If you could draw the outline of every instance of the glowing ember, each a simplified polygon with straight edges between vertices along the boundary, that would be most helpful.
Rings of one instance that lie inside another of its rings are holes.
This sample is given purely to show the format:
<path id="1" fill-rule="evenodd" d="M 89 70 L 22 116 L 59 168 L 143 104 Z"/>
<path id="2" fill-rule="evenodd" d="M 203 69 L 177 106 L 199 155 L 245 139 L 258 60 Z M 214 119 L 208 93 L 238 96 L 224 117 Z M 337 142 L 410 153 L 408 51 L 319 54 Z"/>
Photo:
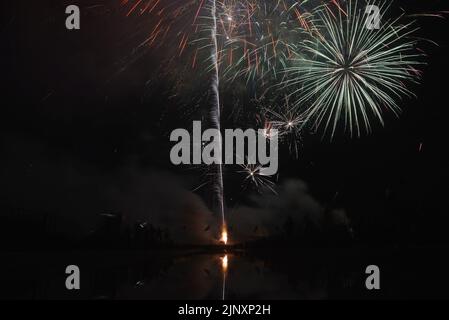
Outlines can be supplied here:
<path id="1" fill-rule="evenodd" d="M 228 241 L 228 235 L 226 230 L 225 228 L 222 232 L 222 233 L 220 241 L 224 243 L 226 245 Z"/>

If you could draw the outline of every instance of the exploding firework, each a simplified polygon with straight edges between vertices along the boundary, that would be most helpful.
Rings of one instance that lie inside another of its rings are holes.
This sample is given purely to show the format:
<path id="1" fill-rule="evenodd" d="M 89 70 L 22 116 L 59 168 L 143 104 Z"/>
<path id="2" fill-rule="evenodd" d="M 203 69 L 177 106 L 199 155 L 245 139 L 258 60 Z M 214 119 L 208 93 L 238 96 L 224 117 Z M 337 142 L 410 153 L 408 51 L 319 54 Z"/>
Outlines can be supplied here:
<path id="1" fill-rule="evenodd" d="M 164 49 L 171 62 L 179 61 L 181 56 L 188 57 L 189 63 L 182 65 L 207 71 L 215 68 L 215 64 L 209 54 L 211 45 L 210 38 L 211 28 L 214 28 L 217 44 L 217 61 L 221 79 L 231 83 L 238 79 L 253 83 L 262 80 L 265 84 L 271 79 L 280 78 L 283 70 L 287 65 L 300 40 L 307 34 L 313 34 L 316 29 L 313 23 L 313 12 L 320 0 L 277 0 L 271 1 L 249 0 L 192 0 L 188 1 L 176 0 L 140 0 L 134 1 L 120 0 L 128 16 L 144 16 L 149 25 L 144 30 L 149 29 L 137 48 L 147 48 Z M 339 4 L 336 0 L 330 3 Z M 210 15 L 213 10 L 216 15 Z"/>
<path id="2" fill-rule="evenodd" d="M 319 28 L 321 36 L 301 43 L 297 58 L 291 67 L 286 69 L 288 77 L 281 85 L 291 90 L 290 95 L 295 97 L 294 105 L 304 111 L 304 118 L 315 129 L 323 125 L 326 134 L 329 130 L 333 138 L 339 122 L 343 121 L 345 129 L 349 129 L 351 136 L 356 133 L 359 137 L 362 131 L 370 132 L 373 117 L 383 124 L 385 111 L 391 111 L 398 116 L 400 109 L 397 100 L 403 97 L 413 95 L 405 86 L 405 82 L 416 81 L 420 74 L 415 68 L 419 63 L 420 55 L 415 48 L 418 41 L 410 38 L 416 30 L 413 26 L 413 22 L 405 24 L 399 23 L 401 17 L 391 20 L 386 19 L 388 5 L 378 2 L 382 24 L 380 29 L 369 30 L 366 26 L 365 6 L 358 1 L 349 0 L 346 5 L 345 13 L 341 11 L 337 12 L 326 6 L 317 13 L 321 24 Z"/>
<path id="3" fill-rule="evenodd" d="M 229 0 L 219 2 L 220 11 L 216 14 L 219 22 L 219 32 L 217 36 L 219 44 L 219 62 L 223 78 L 231 82 L 241 77 L 247 82 L 261 80 L 265 82 L 272 78 L 276 79 L 281 70 L 286 66 L 298 41 L 304 34 L 313 32 L 312 15 L 305 9 L 305 5 L 309 1 L 296 1 L 288 0 L 266 1 L 244 0 L 243 1 Z"/>
<path id="4" fill-rule="evenodd" d="M 268 190 L 276 194 L 278 193 L 275 190 L 275 183 L 269 178 L 272 176 L 268 176 L 263 173 L 263 166 L 259 165 L 249 164 L 243 164 L 245 165 L 240 165 L 241 169 L 239 172 L 245 175 L 243 187 L 246 188 L 249 186 L 253 186 L 259 193 L 265 190 Z"/>
<path id="5" fill-rule="evenodd" d="M 389 111 L 396 115 L 401 111 L 397 100 L 413 94 L 405 86 L 407 82 L 416 81 L 421 73 L 415 69 L 420 63 L 420 55 L 415 48 L 417 41 L 410 38 L 415 30 L 413 23 L 401 24 L 401 18 L 386 20 L 388 5 L 379 2 L 382 24 L 380 30 L 369 30 L 366 26 L 365 1 L 277 0 L 271 1 L 249 0 L 140 0 L 136 1 L 120 0 L 128 16 L 141 16 L 145 38 L 135 49 L 151 49 L 164 54 L 168 63 L 163 63 L 163 68 L 176 77 L 176 82 L 203 92 L 202 81 L 197 81 L 199 75 L 206 75 L 210 89 L 205 95 L 208 102 L 208 112 L 211 127 L 220 130 L 222 106 L 221 94 L 228 100 L 227 105 L 237 105 L 227 93 L 243 82 L 241 93 L 251 100 L 275 96 L 274 101 L 286 95 L 284 103 L 259 103 L 260 108 L 253 110 L 258 114 L 262 113 L 264 132 L 265 137 L 271 139 L 275 133 L 280 141 L 287 142 L 291 152 L 298 156 L 302 133 L 306 126 L 315 129 L 324 126 L 324 133 L 330 131 L 333 138 L 339 123 L 343 123 L 352 135 L 371 130 L 373 118 L 383 124 L 385 111 Z M 276 193 L 272 179 L 264 174 L 261 165 L 241 165 L 245 186 L 254 186 L 257 191 L 269 190 Z M 218 209 L 222 218 L 221 241 L 226 244 L 228 239 L 224 213 L 223 168 L 218 164 L 211 171 L 214 193 L 218 199 Z M 194 99 L 187 94 L 190 104 Z"/>
<path id="6" fill-rule="evenodd" d="M 291 106 L 289 102 L 290 96 L 285 96 L 283 103 L 278 107 L 274 107 L 270 106 L 265 108 L 265 113 L 264 117 L 266 120 L 265 128 L 269 128 L 270 133 L 273 129 L 277 130 L 281 143 L 286 143 L 288 146 L 291 153 L 298 157 L 299 153 L 299 146 L 302 140 L 302 134 L 305 123 L 304 116 L 299 110 Z"/>

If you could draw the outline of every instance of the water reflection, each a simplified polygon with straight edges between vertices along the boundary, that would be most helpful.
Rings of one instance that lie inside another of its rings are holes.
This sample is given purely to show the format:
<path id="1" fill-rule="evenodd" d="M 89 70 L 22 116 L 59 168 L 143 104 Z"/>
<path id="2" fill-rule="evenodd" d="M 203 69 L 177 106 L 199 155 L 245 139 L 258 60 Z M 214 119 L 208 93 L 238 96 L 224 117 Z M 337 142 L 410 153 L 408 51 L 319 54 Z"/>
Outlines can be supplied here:
<path id="1" fill-rule="evenodd" d="M 357 255 L 357 259 L 335 255 L 325 255 L 319 252 L 308 254 L 301 254 L 291 251 L 250 253 L 243 251 L 210 253 L 210 252 L 191 251 L 121 254 L 113 253 L 25 255 L 17 255 L 1 258 L 8 267 L 3 272 L 1 295 L 14 298 L 121 299 L 215 299 L 315 299 L 338 298 L 359 298 L 366 294 L 364 283 L 366 262 Z M 65 267 L 70 264 L 79 265 L 81 272 L 81 290 L 77 292 L 65 290 Z"/>
<path id="2" fill-rule="evenodd" d="M 222 257 L 222 270 L 223 276 L 222 293 L 222 300 L 225 300 L 226 288 L 226 278 L 228 266 L 228 256 L 227 254 Z"/>
<path id="3" fill-rule="evenodd" d="M 267 267 L 263 260 L 251 259 L 241 255 L 229 254 L 224 255 L 219 254 L 213 255 L 205 255 L 195 255 L 176 259 L 170 268 L 152 279 L 146 280 L 144 285 L 138 288 L 130 284 L 122 286 L 119 290 L 117 298 L 150 299 L 257 299 L 297 299 L 302 298 L 295 283 L 286 275 Z M 307 290 L 311 289 L 309 285 Z M 320 297 L 320 294 L 314 295 Z"/>

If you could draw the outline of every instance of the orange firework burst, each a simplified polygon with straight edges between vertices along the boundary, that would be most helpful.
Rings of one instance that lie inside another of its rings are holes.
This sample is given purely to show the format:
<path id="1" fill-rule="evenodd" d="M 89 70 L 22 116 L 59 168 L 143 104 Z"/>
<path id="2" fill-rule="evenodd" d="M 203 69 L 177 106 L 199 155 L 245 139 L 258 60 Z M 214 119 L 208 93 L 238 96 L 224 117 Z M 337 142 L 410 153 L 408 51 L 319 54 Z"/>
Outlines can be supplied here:
<path id="1" fill-rule="evenodd" d="M 269 76 L 278 77 L 282 67 L 291 57 L 300 39 L 307 35 L 313 35 L 317 30 L 314 25 L 312 12 L 323 3 L 329 3 L 340 8 L 338 1 L 305 0 L 301 1 L 291 0 L 262 1 L 258 0 L 216 0 L 215 5 L 215 10 L 217 46 L 217 61 L 219 65 L 221 77 L 231 81 L 241 78 L 248 80 L 259 80 Z M 168 50 L 176 50 L 176 53 L 167 52 L 168 59 L 172 60 L 183 55 L 188 56 L 192 68 L 198 67 L 201 61 L 207 62 L 206 66 L 210 64 L 209 57 L 211 18 L 210 14 L 211 6 L 208 0 L 120 0 L 126 16 L 145 16 L 147 23 L 144 39 L 140 45 L 159 49 L 166 44 Z"/>

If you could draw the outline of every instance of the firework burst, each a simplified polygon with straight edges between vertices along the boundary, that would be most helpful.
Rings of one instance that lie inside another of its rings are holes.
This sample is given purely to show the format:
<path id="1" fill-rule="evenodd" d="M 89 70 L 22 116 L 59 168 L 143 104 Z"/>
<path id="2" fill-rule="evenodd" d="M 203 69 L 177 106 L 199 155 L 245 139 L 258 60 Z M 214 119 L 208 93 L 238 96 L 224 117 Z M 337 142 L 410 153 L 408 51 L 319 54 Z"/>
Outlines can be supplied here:
<path id="1" fill-rule="evenodd" d="M 296 39 L 303 37 L 305 33 L 310 33 L 314 29 L 311 19 L 312 15 L 304 8 L 307 1 L 278 0 L 272 1 L 264 1 L 246 0 L 242 1 L 228 0 L 219 2 L 221 8 L 218 14 L 218 18 L 220 27 L 218 37 L 220 49 L 220 64 L 223 78 L 231 82 L 241 77 L 247 82 L 261 80 L 265 82 L 271 78 L 275 79 L 279 77 L 279 73 L 287 64 L 297 43 Z"/>
<path id="2" fill-rule="evenodd" d="M 315 32 L 312 13 L 322 0 L 277 0 L 271 1 L 249 0 L 218 0 L 213 2 L 206 0 L 120 0 L 126 16 L 144 17 L 141 27 L 145 35 L 137 48 L 145 48 L 164 49 L 170 62 L 181 61 L 181 65 L 193 69 L 198 68 L 207 72 L 216 67 L 210 57 L 210 34 L 212 26 L 216 29 L 217 51 L 217 60 L 221 79 L 230 84 L 238 79 L 253 83 L 260 80 L 266 84 L 272 79 L 278 79 L 292 56 L 300 39 Z M 190 62 L 186 63 L 179 57 L 187 57 Z M 209 14 L 213 9 L 215 16 Z M 329 2 L 337 4 L 336 0 Z"/>
<path id="3" fill-rule="evenodd" d="M 275 190 L 275 183 L 269 179 L 271 178 L 263 174 L 263 166 L 256 164 L 243 164 L 245 165 L 240 165 L 241 169 L 239 172 L 245 175 L 243 187 L 246 188 L 252 185 L 258 192 L 262 192 L 264 189 L 269 190 L 275 194 L 278 194 Z"/>
<path id="4" fill-rule="evenodd" d="M 290 96 L 285 96 L 284 100 L 279 108 L 267 107 L 265 109 L 265 115 L 266 123 L 265 128 L 276 129 L 281 142 L 287 144 L 291 153 L 298 157 L 299 155 L 299 149 L 302 139 L 302 134 L 305 123 L 304 116 L 299 110 L 291 106 L 289 102 Z"/>
<path id="5" fill-rule="evenodd" d="M 390 21 L 385 16 L 389 6 L 384 3 L 376 3 L 380 7 L 382 26 L 377 30 L 371 30 L 366 27 L 365 3 L 349 0 L 346 5 L 346 10 L 337 12 L 326 6 L 317 13 L 321 24 L 319 28 L 322 36 L 302 42 L 293 66 L 286 69 L 288 77 L 281 85 L 292 90 L 291 95 L 295 97 L 294 106 L 303 110 L 305 119 L 315 129 L 324 125 L 324 133 L 330 132 L 333 138 L 338 124 L 342 120 L 346 129 L 360 137 L 362 131 L 371 132 L 372 117 L 383 125 L 385 110 L 398 115 L 400 110 L 397 100 L 413 94 L 405 87 L 405 82 L 416 81 L 420 74 L 415 68 L 419 63 L 420 55 L 415 48 L 417 41 L 409 37 L 417 30 L 413 27 L 413 23 L 399 24 L 400 17 Z"/>

